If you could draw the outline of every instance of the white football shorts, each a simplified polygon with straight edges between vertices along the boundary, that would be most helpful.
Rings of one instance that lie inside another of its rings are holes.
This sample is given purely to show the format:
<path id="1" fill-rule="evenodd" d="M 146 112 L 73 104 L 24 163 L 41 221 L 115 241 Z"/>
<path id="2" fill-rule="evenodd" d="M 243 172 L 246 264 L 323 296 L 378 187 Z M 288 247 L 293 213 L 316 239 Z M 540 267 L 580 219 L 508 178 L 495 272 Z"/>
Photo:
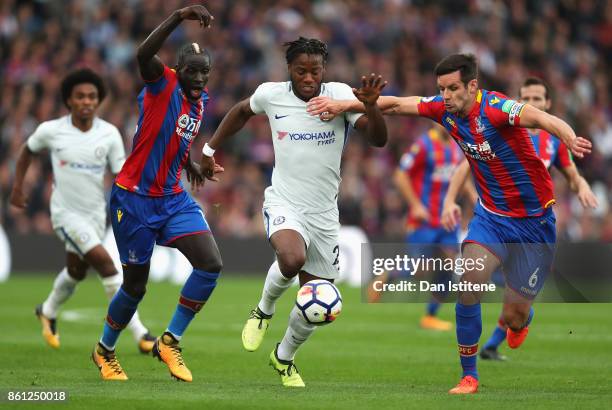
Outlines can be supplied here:
<path id="1" fill-rule="evenodd" d="M 53 221 L 54 229 L 57 235 L 65 244 L 66 251 L 74 253 L 78 255 L 82 258 L 91 250 L 98 245 L 101 245 L 105 235 L 106 227 L 105 218 L 92 217 L 71 212 L 62 212 L 62 215 L 54 215 Z"/>
<path id="2" fill-rule="evenodd" d="M 281 201 L 275 200 L 270 202 L 268 192 L 266 192 L 266 198 L 262 209 L 264 225 L 268 239 L 276 232 L 285 229 L 297 231 L 302 237 L 306 245 L 306 261 L 302 269 L 312 275 L 325 279 L 337 279 L 339 275 L 339 248 L 338 237 L 340 226 L 338 209 L 336 208 L 324 212 L 314 213 L 304 213 Z"/>

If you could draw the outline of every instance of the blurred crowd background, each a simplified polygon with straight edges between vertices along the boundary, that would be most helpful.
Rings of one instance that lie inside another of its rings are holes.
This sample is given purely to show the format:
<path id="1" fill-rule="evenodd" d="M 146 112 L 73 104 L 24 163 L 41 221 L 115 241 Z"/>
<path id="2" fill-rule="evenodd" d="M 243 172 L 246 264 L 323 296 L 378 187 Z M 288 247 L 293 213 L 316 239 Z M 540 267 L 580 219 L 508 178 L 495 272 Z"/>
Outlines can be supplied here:
<path id="1" fill-rule="evenodd" d="M 212 99 L 206 113 L 206 123 L 194 150 L 200 148 L 232 105 L 250 95 L 261 82 L 287 80 L 283 43 L 301 36 L 320 38 L 329 45 L 330 53 L 326 81 L 342 81 L 357 86 L 361 74 L 379 72 L 390 82 L 385 93 L 397 95 L 436 95 L 433 67 L 442 56 L 458 51 L 475 53 L 480 61 L 481 87 L 516 96 L 521 83 L 527 75 L 539 75 L 553 85 L 553 113 L 568 121 L 578 134 L 594 141 L 594 153 L 578 163 L 579 169 L 594 188 L 602 205 L 595 211 L 584 212 L 558 173 L 555 177 L 558 202 L 556 209 L 560 237 L 568 239 L 612 241 L 612 113 L 610 104 L 612 59 L 612 2 L 592 0 L 527 1 L 523 0 L 454 0 L 438 1 L 420 0 L 316 1 L 300 0 L 203 2 L 215 17 L 213 28 L 203 31 L 195 21 L 182 24 L 168 40 L 160 54 L 166 65 L 175 65 L 175 49 L 184 42 L 196 40 L 212 53 L 213 68 L 208 85 Z M 39 123 L 68 113 L 59 98 L 59 83 L 68 70 L 88 66 L 102 75 L 111 91 L 98 112 L 101 117 L 116 125 L 122 133 L 129 153 L 138 113 L 135 99 L 142 86 L 135 63 L 135 48 L 171 11 L 194 2 L 171 0 L 1 0 L 0 11 L 0 222 L 8 231 L 52 233 L 48 210 L 52 179 L 49 159 L 44 155 L 33 164 L 27 178 L 30 200 L 27 212 L 18 212 L 7 205 L 19 148 Z M 361 225 L 367 233 L 378 237 L 403 235 L 406 207 L 390 178 L 403 151 L 431 125 L 424 119 L 388 118 L 390 141 L 385 149 L 371 149 L 354 133 L 345 149 L 340 201 L 342 223 Z M 219 152 L 217 159 L 226 169 L 219 183 L 209 183 L 198 195 L 216 235 L 264 236 L 260 210 L 265 186 L 269 184 L 274 158 L 267 119 L 259 116 Z"/>

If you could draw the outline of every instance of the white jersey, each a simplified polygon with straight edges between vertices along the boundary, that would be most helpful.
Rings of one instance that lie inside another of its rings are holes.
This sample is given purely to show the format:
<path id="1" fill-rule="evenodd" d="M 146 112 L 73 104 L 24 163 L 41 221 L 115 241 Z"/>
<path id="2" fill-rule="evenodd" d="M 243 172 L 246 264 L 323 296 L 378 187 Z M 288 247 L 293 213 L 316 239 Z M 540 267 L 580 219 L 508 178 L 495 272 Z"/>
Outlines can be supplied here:
<path id="1" fill-rule="evenodd" d="M 265 113 L 268 117 L 271 129 L 275 156 L 275 164 L 272 176 L 272 186 L 266 190 L 266 197 L 278 197 L 304 213 L 317 213 L 336 208 L 340 180 L 340 166 L 342 153 L 347 137 L 349 123 L 354 127 L 355 123 L 362 114 L 358 113 L 345 113 L 327 122 L 321 121 L 318 116 L 311 116 L 306 110 L 306 103 L 293 93 L 291 82 L 262 83 L 250 98 L 250 107 L 255 114 Z M 322 83 L 320 95 L 340 100 L 355 99 L 351 87 L 343 83 Z"/>
<path id="2" fill-rule="evenodd" d="M 54 178 L 54 183 L 51 201 L 51 217 L 55 228 L 66 213 L 75 212 L 79 214 L 104 219 L 106 214 L 106 203 L 104 195 L 104 176 L 107 164 L 114 175 L 119 172 L 125 160 L 125 151 L 121 136 L 116 126 L 96 117 L 93 122 L 92 128 L 86 132 L 81 131 L 72 124 L 70 115 L 41 123 L 27 141 L 28 148 L 33 152 L 39 152 L 44 149 L 48 149 L 51 156 Z"/>

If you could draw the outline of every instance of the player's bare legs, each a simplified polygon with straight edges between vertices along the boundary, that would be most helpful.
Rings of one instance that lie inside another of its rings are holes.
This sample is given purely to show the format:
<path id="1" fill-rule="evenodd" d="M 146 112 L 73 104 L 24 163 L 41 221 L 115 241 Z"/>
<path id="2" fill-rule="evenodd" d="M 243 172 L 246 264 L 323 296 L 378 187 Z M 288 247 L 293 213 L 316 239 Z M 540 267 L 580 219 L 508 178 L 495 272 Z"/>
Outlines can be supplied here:
<path id="1" fill-rule="evenodd" d="M 528 333 L 528 327 L 533 318 L 534 312 L 532 306 L 532 302 L 509 287 L 506 287 L 504 291 L 504 303 L 502 313 L 503 320 L 507 327 L 507 340 L 509 347 L 514 349 L 519 347 L 524 341 Z"/>
<path id="2" fill-rule="evenodd" d="M 258 349 L 262 342 L 268 327 L 271 318 L 275 311 L 275 304 L 278 299 L 291 285 L 295 277 L 300 271 L 306 260 L 306 247 L 304 239 L 297 231 L 289 229 L 282 229 L 271 235 L 270 242 L 276 252 L 276 260 L 269 268 L 264 285 L 261 298 L 256 308 L 252 310 L 250 316 L 243 329 L 242 336 L 243 347 L 248 351 L 254 351 Z"/>
<path id="3" fill-rule="evenodd" d="M 222 268 L 222 262 L 220 252 L 212 234 L 205 232 L 181 237 L 172 243 L 189 261 L 193 267 L 192 272 L 183 286 L 175 312 L 165 332 L 155 343 L 153 354 L 167 365 L 172 376 L 180 380 L 189 382 L 193 380 L 191 372 L 185 364 L 182 355 L 182 350 L 178 345 L 189 324 L 206 303 L 216 286 L 218 277 Z"/>
<path id="4" fill-rule="evenodd" d="M 459 384 L 448 392 L 452 394 L 463 394 L 476 393 L 478 389 L 477 357 L 478 349 L 478 342 L 482 331 L 481 308 L 480 304 L 481 292 L 465 291 L 459 293 L 458 302 L 456 306 L 456 331 L 461 365 L 463 370 L 462 378 Z M 500 264 L 499 258 L 483 246 L 472 242 L 468 242 L 463 244 L 462 255 L 463 260 L 482 260 L 483 270 L 474 269 L 466 270 L 460 281 L 475 284 L 487 284 L 492 274 Z"/>
<path id="5" fill-rule="evenodd" d="M 35 312 L 42 326 L 42 334 L 44 339 L 48 345 L 54 348 L 59 348 L 60 344 L 57 328 L 57 317 L 60 306 L 66 302 L 73 293 L 79 281 L 85 278 L 88 267 L 88 264 L 84 261 L 76 254 L 71 252 L 66 252 L 66 266 L 57 276 L 54 282 L 53 287 L 46 300 L 40 305 L 36 306 Z"/>

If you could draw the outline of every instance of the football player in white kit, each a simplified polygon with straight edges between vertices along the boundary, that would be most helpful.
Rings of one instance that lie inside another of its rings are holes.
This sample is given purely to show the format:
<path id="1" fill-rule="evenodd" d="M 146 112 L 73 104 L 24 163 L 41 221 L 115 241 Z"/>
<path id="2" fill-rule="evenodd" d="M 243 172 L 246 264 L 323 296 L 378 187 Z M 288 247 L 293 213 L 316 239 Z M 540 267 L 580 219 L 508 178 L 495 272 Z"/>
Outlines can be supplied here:
<path id="1" fill-rule="evenodd" d="M 319 40 L 301 38 L 287 44 L 286 58 L 291 81 L 265 83 L 260 85 L 252 96 L 236 104 L 225 117 L 211 139 L 204 147 L 201 167 L 204 175 L 212 178 L 215 163 L 213 158 L 214 150 L 222 145 L 223 141 L 241 129 L 251 117 L 257 114 L 267 114 L 272 132 L 275 162 L 271 186 L 266 189 L 263 207 L 263 219 L 268 238 L 276 253 L 276 260 L 268 271 L 261 300 L 248 319 L 242 334 L 244 349 L 254 351 L 260 346 L 275 309 L 275 302 L 299 274 L 300 285 L 314 279 L 334 280 L 338 277 L 339 259 L 338 233 L 340 228 L 337 201 L 340 179 L 340 164 L 350 125 L 363 131 L 370 144 L 379 147 L 385 146 L 387 138 L 386 126 L 376 102 L 385 84 L 380 77 L 363 78 L 365 92 L 358 97 L 365 106 L 365 115 L 349 113 L 327 121 L 309 116 L 306 110 L 306 103 L 310 98 L 321 95 L 355 99 L 350 86 L 343 83 L 323 83 L 327 53 L 327 46 Z M 305 321 L 295 306 L 291 313 L 286 334 L 270 355 L 270 364 L 279 372 L 283 386 L 304 387 L 303 382 L 293 362 L 296 351 L 302 345 L 317 327 Z"/>
<path id="2" fill-rule="evenodd" d="M 27 199 L 23 191 L 23 181 L 33 156 L 46 149 L 50 152 L 54 178 L 54 183 L 50 206 L 53 229 L 66 246 L 66 265 L 55 279 L 53 287 L 48 298 L 34 310 L 41 323 L 43 336 L 48 345 L 59 349 L 60 343 L 57 328 L 57 318 L 59 307 L 69 299 L 79 281 L 84 279 L 90 265 L 99 273 L 107 297 L 111 299 L 122 284 L 122 275 L 118 273 L 110 256 L 102 245 L 106 227 L 106 201 L 104 195 L 104 176 L 107 165 L 113 174 L 119 172 L 125 159 L 123 141 L 117 127 L 97 117 L 94 113 L 106 94 L 102 79 L 90 69 L 79 69 L 67 75 L 61 85 L 62 98 L 70 114 L 57 119 L 41 123 L 22 147 L 16 165 L 15 180 L 10 199 L 12 205 L 24 209 L 27 205 Z M 135 314 L 129 325 L 141 353 L 150 353 L 155 339 Z"/>

